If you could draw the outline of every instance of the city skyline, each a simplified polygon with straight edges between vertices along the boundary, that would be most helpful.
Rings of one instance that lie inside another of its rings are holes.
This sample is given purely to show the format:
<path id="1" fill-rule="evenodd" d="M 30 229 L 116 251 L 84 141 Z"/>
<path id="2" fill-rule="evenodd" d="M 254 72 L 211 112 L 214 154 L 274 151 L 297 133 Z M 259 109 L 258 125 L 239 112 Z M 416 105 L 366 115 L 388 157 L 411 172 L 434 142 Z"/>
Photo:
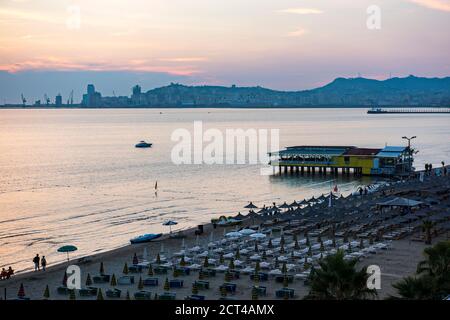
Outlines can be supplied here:
<path id="1" fill-rule="evenodd" d="M 144 87 L 158 87 L 174 81 L 194 85 L 202 84 L 251 86 L 258 85 L 280 90 L 296 90 L 309 89 L 323 85 L 338 77 L 354 77 L 360 75 L 368 78 L 385 79 L 391 75 L 401 77 L 411 74 L 428 77 L 443 77 L 450 74 L 449 54 L 450 42 L 446 32 L 450 27 L 450 0 L 383 0 L 376 3 L 380 11 L 380 29 L 371 29 L 367 27 L 372 1 L 361 0 L 356 4 L 348 0 L 334 1 L 296 1 L 288 0 L 211 3 L 205 0 L 164 2 L 160 1 L 109 1 L 107 6 L 103 1 L 51 1 L 3 0 L 1 4 L 0 84 L 5 84 L 11 79 L 32 77 L 37 73 L 43 79 L 49 74 L 58 82 L 87 72 L 100 76 L 105 73 L 115 73 L 117 83 L 140 83 Z M 98 85 L 112 92 L 111 79 Z M 22 88 L 27 92 L 27 87 L 40 86 L 40 82 L 31 81 Z"/>

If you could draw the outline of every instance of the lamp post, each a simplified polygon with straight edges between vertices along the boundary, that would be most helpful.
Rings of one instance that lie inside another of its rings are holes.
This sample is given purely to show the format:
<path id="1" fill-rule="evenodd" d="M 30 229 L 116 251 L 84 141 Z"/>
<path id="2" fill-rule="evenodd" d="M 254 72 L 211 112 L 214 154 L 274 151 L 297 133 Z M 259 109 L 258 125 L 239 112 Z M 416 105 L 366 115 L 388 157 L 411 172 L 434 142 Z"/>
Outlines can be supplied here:
<path id="1" fill-rule="evenodd" d="M 412 166 L 411 159 L 411 153 L 412 155 L 411 146 L 411 140 L 412 140 L 418 137 L 414 136 L 408 138 L 407 136 L 403 136 L 402 139 L 408 140 L 408 161 L 409 169 L 410 171 Z"/>

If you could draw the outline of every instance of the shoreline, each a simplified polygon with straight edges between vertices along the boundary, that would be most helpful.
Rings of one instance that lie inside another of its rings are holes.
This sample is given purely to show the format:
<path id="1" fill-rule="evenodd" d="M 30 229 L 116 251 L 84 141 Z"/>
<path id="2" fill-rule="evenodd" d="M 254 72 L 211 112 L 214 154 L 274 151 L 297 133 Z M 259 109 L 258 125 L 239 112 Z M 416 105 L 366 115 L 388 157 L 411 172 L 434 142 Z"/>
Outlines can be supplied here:
<path id="1" fill-rule="evenodd" d="M 121 276 L 124 262 L 130 266 L 133 255 L 142 253 L 144 249 L 148 250 L 148 257 L 154 258 L 158 252 L 162 252 L 162 245 L 165 248 L 168 256 L 180 249 L 182 240 L 178 238 L 172 238 L 169 234 L 165 234 L 160 238 L 148 243 L 128 245 L 101 253 L 97 253 L 69 261 L 49 266 L 45 272 L 41 271 L 37 272 L 29 271 L 15 275 L 10 279 L 0 281 L 0 296 L 4 295 L 3 290 L 7 289 L 7 299 L 13 299 L 21 282 L 25 285 L 26 292 L 31 292 L 32 299 L 40 299 L 46 283 L 52 288 L 51 299 L 66 299 L 69 297 L 56 294 L 55 288 L 61 285 L 62 276 L 68 265 L 75 264 L 79 266 L 83 273 L 82 284 L 87 273 L 95 275 L 101 262 L 105 264 L 106 273 Z M 382 291 L 382 298 L 393 293 L 391 284 L 400 278 L 414 272 L 417 263 L 421 258 L 423 249 L 426 245 L 420 242 L 413 241 L 414 233 L 404 238 L 393 242 L 392 249 L 369 257 L 357 265 L 378 264 L 383 266 L 385 283 L 389 283 Z M 432 177 L 420 184 L 417 179 L 407 180 L 402 183 L 391 183 L 383 186 L 366 196 L 349 196 L 342 200 L 345 207 L 356 209 L 364 201 L 376 201 L 391 196 L 391 192 L 395 190 L 392 195 L 400 196 L 409 192 L 416 192 L 420 185 L 427 193 L 428 187 L 436 189 L 440 187 L 439 178 L 448 186 L 448 177 Z M 198 227 L 192 227 L 176 232 L 171 235 L 185 235 L 186 247 L 194 246 L 199 238 L 203 246 L 208 240 L 213 230 L 216 237 L 221 238 L 224 231 L 224 226 L 213 229 L 213 223 L 204 223 L 204 233 L 198 238 L 193 234 Z M 255 227 L 271 220 L 264 216 L 247 215 L 239 227 Z M 243 276 L 246 279 L 236 280 L 243 289 L 237 294 L 236 298 L 249 299 L 248 293 L 252 282 Z M 299 282 L 296 286 L 296 291 L 302 295 L 306 294 L 306 287 Z M 178 294 L 190 295 L 190 285 L 186 284 L 184 288 L 177 291 Z M 220 293 L 213 290 L 206 299 L 220 299 Z M 284 217 L 285 213 L 280 215 L 280 221 L 290 221 L 296 217 Z M 147 272 L 135 274 L 133 276 L 145 278 Z M 280 284 L 274 284 L 267 288 L 273 289 L 277 288 Z M 312 221 L 320 221 L 317 216 L 311 216 Z M 212 279 L 214 284 L 220 283 L 220 279 Z M 235 227 L 225 227 L 227 232 L 231 231 Z M 434 243 L 444 236 L 435 237 Z M 307 210 L 314 212 L 314 205 Z M 223 275 L 217 277 L 223 280 Z M 137 283 L 132 286 L 136 289 Z M 165 274 L 160 281 L 164 280 Z"/>

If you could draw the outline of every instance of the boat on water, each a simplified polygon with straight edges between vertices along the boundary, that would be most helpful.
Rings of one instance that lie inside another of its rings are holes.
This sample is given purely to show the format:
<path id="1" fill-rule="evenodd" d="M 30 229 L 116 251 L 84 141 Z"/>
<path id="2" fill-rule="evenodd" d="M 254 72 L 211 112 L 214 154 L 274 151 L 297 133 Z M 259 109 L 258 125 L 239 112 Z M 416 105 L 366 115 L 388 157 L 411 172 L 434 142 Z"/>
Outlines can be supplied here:
<path id="1" fill-rule="evenodd" d="M 134 146 L 137 148 L 148 148 L 152 147 L 152 143 L 148 143 L 144 141 L 141 141 Z"/>
<path id="2" fill-rule="evenodd" d="M 131 244 L 133 244 L 144 243 L 149 242 L 162 236 L 162 233 L 158 233 L 160 234 L 146 234 L 138 236 L 134 238 L 130 239 Z"/>

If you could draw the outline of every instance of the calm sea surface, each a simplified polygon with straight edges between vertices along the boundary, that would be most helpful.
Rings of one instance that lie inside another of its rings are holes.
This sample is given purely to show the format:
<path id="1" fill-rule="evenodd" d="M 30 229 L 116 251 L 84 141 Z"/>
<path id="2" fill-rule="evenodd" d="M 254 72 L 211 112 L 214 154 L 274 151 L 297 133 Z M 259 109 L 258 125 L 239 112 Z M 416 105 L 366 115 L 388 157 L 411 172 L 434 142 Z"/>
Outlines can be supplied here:
<path id="1" fill-rule="evenodd" d="M 169 231 L 160 224 L 168 218 L 179 222 L 175 229 L 191 226 L 221 215 L 236 215 L 250 199 L 257 205 L 296 200 L 328 192 L 331 178 L 266 175 L 260 175 L 261 165 L 176 165 L 171 162 L 171 151 L 176 142 L 170 141 L 173 130 L 184 127 L 192 132 L 194 121 L 201 120 L 205 129 L 216 128 L 223 132 L 227 129 L 280 129 L 280 147 L 304 144 L 333 145 L 354 145 L 364 147 L 379 147 L 404 144 L 400 137 L 415 135 L 414 146 L 420 150 L 414 164 L 421 169 L 426 161 L 437 165 L 443 160 L 450 161 L 450 117 L 446 115 L 367 115 L 365 109 L 296 109 L 272 110 L 209 109 L 92 109 L 88 110 L 0 110 L 0 267 L 11 265 L 18 270 L 30 269 L 34 254 L 46 255 L 48 263 L 53 263 L 64 260 L 65 256 L 55 251 L 63 244 L 75 244 L 79 249 L 75 256 L 82 256 L 126 245 L 131 237 L 144 233 Z M 362 180 L 339 177 L 337 182 L 342 192 L 350 192 L 359 184 L 371 182 L 367 177 Z M 145 140 L 155 143 L 152 149 L 135 149 L 134 144 L 141 140 Z M 154 191 L 155 181 L 158 181 L 158 195 Z"/>

